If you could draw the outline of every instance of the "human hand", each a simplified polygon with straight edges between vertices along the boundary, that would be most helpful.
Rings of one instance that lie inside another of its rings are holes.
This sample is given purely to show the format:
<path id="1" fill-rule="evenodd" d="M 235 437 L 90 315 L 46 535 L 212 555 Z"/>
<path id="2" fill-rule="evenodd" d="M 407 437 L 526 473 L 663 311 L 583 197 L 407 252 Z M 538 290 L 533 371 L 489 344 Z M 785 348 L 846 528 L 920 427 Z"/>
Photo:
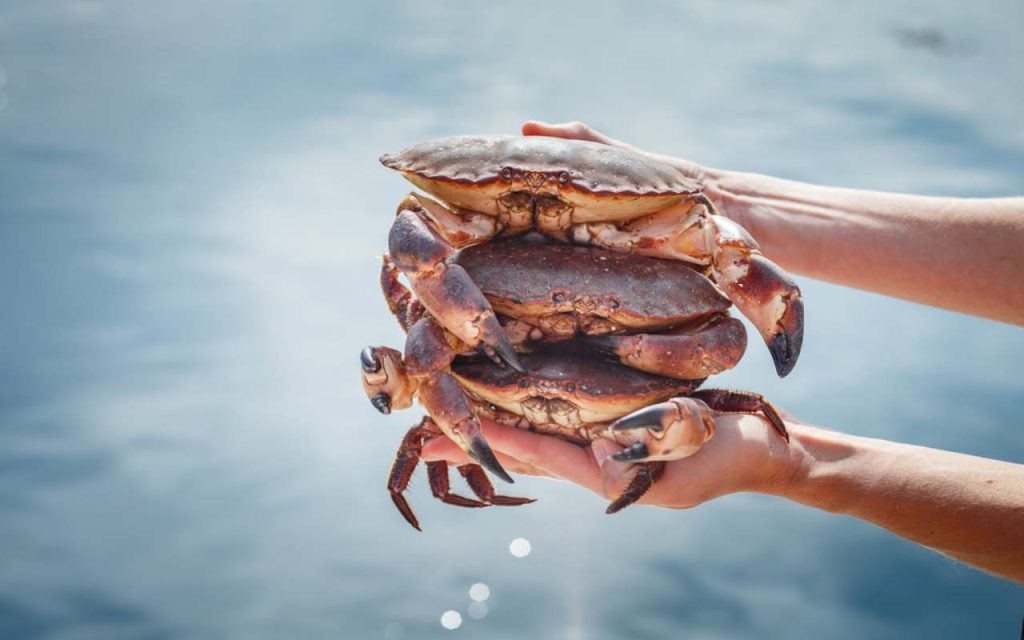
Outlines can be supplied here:
<path id="1" fill-rule="evenodd" d="M 743 175 L 708 167 L 689 160 L 648 152 L 629 144 L 609 137 L 578 121 L 554 124 L 537 121 L 527 121 L 521 126 L 522 134 L 526 136 L 537 135 L 589 141 L 613 146 L 633 151 L 667 164 L 673 167 L 686 177 L 696 181 L 702 185 L 704 194 L 714 202 L 720 213 L 734 220 L 753 234 L 752 226 L 755 222 L 749 214 L 749 202 L 735 193 L 735 189 L 727 187 L 725 183 L 736 184 L 738 178 L 741 185 L 744 179 L 736 177 Z"/>
<path id="2" fill-rule="evenodd" d="M 667 462 L 663 475 L 638 503 L 674 508 L 689 508 L 723 495 L 743 491 L 782 493 L 799 468 L 795 454 L 763 419 L 750 414 L 723 414 L 716 416 L 717 432 L 697 453 L 687 458 Z M 610 500 L 617 498 L 627 486 L 635 471 L 633 465 L 613 460 L 610 455 L 622 448 L 611 440 L 599 438 L 589 447 L 583 448 L 553 437 L 501 425 L 481 417 L 485 436 L 504 467 L 513 473 L 556 478 L 574 482 Z M 435 438 L 423 447 L 423 459 L 427 461 L 442 460 L 459 465 L 473 462 L 448 438 Z"/>
<path id="3" fill-rule="evenodd" d="M 565 123 L 553 124 L 537 121 L 528 121 L 522 125 L 522 134 L 526 136 L 536 135 L 590 141 L 626 149 L 658 160 L 674 167 L 687 177 L 702 183 L 707 183 L 715 171 L 691 161 L 644 151 L 634 146 L 607 136 L 578 121 Z"/>

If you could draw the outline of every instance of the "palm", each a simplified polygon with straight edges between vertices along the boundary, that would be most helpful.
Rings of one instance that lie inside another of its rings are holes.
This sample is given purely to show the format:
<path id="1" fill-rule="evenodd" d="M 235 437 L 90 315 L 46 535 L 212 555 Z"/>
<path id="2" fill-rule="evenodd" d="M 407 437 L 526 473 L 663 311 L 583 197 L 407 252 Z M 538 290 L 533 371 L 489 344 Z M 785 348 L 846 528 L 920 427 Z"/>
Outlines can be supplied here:
<path id="1" fill-rule="evenodd" d="M 639 502 L 676 508 L 688 508 L 722 495 L 753 488 L 763 480 L 764 461 L 770 453 L 772 433 L 761 419 L 750 415 L 728 414 L 717 417 L 717 433 L 698 453 L 688 458 L 667 463 L 664 475 Z M 489 421 L 484 421 L 484 433 L 504 466 L 515 473 L 552 477 L 572 481 L 610 499 L 618 495 L 628 483 L 631 476 L 630 465 L 607 459 L 607 454 L 619 447 L 606 440 L 598 440 L 592 448 L 582 448 L 555 438 L 499 425 Z M 464 453 L 446 438 L 438 438 L 424 446 L 423 456 L 425 460 L 445 460 L 457 464 L 469 463 Z M 598 457 L 606 459 L 600 467 L 597 461 Z"/>

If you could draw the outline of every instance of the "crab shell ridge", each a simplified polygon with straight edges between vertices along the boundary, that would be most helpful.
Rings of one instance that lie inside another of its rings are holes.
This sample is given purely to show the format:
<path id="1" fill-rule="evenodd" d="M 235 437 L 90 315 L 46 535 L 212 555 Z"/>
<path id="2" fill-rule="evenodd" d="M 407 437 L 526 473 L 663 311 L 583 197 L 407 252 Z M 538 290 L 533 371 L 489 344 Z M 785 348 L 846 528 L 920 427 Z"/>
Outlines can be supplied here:
<path id="1" fill-rule="evenodd" d="M 670 165 L 633 151 L 594 142 L 539 136 L 473 135 L 442 138 L 413 145 L 396 154 L 386 154 L 379 159 L 384 166 L 399 171 L 416 186 L 456 206 L 498 216 L 500 198 L 507 193 L 523 191 L 539 195 L 552 195 L 577 210 L 574 221 L 632 218 L 665 208 L 699 192 L 702 185 L 687 178 Z"/>

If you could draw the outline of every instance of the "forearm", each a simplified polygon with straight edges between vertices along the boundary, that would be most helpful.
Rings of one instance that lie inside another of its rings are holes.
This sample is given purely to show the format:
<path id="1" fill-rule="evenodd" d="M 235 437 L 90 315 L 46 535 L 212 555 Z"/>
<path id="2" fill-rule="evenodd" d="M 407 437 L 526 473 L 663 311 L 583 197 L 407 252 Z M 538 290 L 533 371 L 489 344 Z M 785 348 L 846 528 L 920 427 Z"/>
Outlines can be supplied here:
<path id="1" fill-rule="evenodd" d="M 917 196 L 818 186 L 755 174 L 708 170 L 703 176 L 710 194 L 726 215 L 735 219 L 755 236 L 767 255 L 789 271 L 832 282 L 1011 323 L 1024 324 L 1024 242 L 1024 198 L 970 199 Z"/>
<path id="2" fill-rule="evenodd" d="M 810 506 L 867 520 L 913 541 L 993 573 L 1024 582 L 1024 466 L 938 450 L 857 437 L 795 424 L 791 425 L 792 446 L 774 453 L 774 472 L 764 490 Z"/>

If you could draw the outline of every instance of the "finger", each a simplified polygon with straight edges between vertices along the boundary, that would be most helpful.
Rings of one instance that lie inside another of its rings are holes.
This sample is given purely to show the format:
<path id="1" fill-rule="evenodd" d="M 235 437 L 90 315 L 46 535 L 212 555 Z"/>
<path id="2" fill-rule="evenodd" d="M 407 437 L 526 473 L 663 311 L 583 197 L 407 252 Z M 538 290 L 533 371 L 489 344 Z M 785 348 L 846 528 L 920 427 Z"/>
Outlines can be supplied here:
<path id="1" fill-rule="evenodd" d="M 546 475 L 571 481 L 599 493 L 601 486 L 600 473 L 598 467 L 590 450 L 564 441 L 555 437 L 489 423 L 485 428 L 488 438 L 496 448 L 504 454 L 534 467 Z M 493 425 L 494 429 L 486 430 Z"/>
<path id="2" fill-rule="evenodd" d="M 633 465 L 623 462 L 617 461 L 613 456 L 623 450 L 621 446 L 611 440 L 603 438 L 597 438 L 593 443 L 591 448 L 595 462 L 599 466 L 601 477 L 600 492 L 605 498 L 612 500 L 620 496 L 631 480 L 634 472 Z"/>
<path id="3" fill-rule="evenodd" d="M 777 413 L 782 417 L 785 422 L 787 422 L 806 425 L 807 423 L 802 420 L 791 413 L 785 410 L 778 407 L 774 407 Z"/>
<path id="4" fill-rule="evenodd" d="M 523 135 L 538 135 L 590 141 L 605 144 L 615 145 L 620 144 L 598 132 L 581 122 L 575 122 L 552 124 L 539 121 L 527 121 L 522 128 Z"/>
<path id="5" fill-rule="evenodd" d="M 502 464 L 514 473 L 522 475 L 560 479 L 562 479 L 549 473 L 542 469 L 533 466 L 504 454 L 498 453 L 498 457 Z"/>
<path id="6" fill-rule="evenodd" d="M 531 468 L 530 475 L 540 475 L 570 480 L 600 494 L 601 490 L 600 472 L 589 450 L 551 436 L 500 425 L 486 418 L 481 418 L 484 435 L 502 462 L 503 455 Z M 424 446 L 422 454 L 424 461 L 442 459 L 457 463 L 468 460 L 455 445 L 446 438 L 435 438 Z"/>
<path id="7" fill-rule="evenodd" d="M 467 464 L 476 464 L 460 447 L 447 437 L 436 437 L 427 442 L 423 447 L 421 457 L 424 462 L 443 461 L 458 465 Z"/>
<path id="8" fill-rule="evenodd" d="M 424 462 L 444 461 L 454 465 L 477 464 L 459 447 L 452 441 L 445 437 L 440 437 L 430 440 L 423 448 L 421 458 Z M 549 477 L 555 477 L 549 473 L 532 465 L 526 463 L 496 449 L 494 451 L 499 461 L 505 469 L 513 473 L 536 476 Z"/>

